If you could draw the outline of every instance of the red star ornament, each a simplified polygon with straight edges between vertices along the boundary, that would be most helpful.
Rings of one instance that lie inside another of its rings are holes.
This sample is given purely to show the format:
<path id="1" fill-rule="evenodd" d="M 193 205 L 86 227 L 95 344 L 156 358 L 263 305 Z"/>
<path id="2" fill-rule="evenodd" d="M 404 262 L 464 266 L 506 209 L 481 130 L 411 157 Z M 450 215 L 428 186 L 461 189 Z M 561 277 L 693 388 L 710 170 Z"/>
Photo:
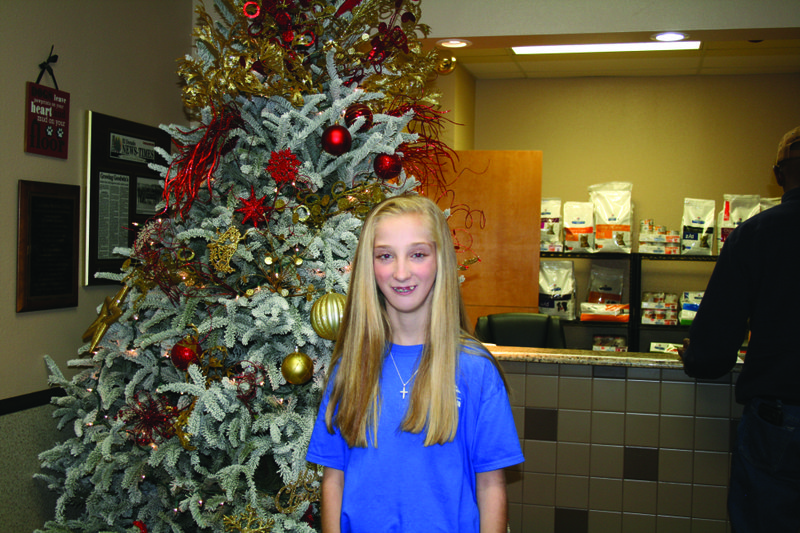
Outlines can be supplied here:
<path id="1" fill-rule="evenodd" d="M 240 196 L 239 200 L 243 203 L 242 207 L 236 209 L 236 212 L 241 212 L 244 216 L 242 222 L 245 225 L 249 220 L 253 222 L 254 227 L 258 227 L 258 222 L 263 219 L 265 219 L 268 208 L 265 204 L 266 195 L 260 198 L 257 197 L 254 191 L 254 187 L 251 185 L 251 193 L 250 197 L 246 199 Z"/>

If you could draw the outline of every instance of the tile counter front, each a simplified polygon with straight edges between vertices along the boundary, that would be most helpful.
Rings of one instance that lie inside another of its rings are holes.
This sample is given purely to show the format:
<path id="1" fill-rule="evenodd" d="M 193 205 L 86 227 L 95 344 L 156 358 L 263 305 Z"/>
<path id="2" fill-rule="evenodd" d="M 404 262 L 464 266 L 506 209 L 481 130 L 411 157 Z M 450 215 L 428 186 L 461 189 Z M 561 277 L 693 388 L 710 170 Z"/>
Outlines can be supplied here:
<path id="1" fill-rule="evenodd" d="M 610 354 L 588 351 L 488 346 L 505 370 L 511 393 L 511 402 L 526 462 L 507 470 L 510 522 L 513 533 L 612 533 L 728 532 L 726 502 L 731 443 L 742 409 L 733 399 L 736 371 L 717 380 L 696 380 L 685 375 L 679 358 L 670 354 L 620 353 Z"/>

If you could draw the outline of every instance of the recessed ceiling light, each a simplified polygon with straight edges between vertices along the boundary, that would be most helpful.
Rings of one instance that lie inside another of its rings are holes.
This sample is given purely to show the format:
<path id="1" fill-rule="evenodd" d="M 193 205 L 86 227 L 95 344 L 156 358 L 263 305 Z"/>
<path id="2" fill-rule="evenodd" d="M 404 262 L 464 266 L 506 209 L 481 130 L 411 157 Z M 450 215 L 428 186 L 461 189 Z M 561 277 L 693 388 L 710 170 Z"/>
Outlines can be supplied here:
<path id="1" fill-rule="evenodd" d="M 515 53 L 520 55 L 535 54 L 564 54 L 587 53 L 620 52 L 656 51 L 671 50 L 695 50 L 700 48 L 701 41 L 683 41 L 681 42 L 651 42 L 629 43 L 586 44 L 568 45 L 523 46 L 511 48 Z"/>
<path id="2" fill-rule="evenodd" d="M 687 40 L 688 36 L 686 33 L 678 32 L 662 32 L 660 33 L 654 34 L 651 38 L 657 41 L 662 42 L 671 42 Z"/>
<path id="3" fill-rule="evenodd" d="M 472 43 L 468 40 L 464 39 L 443 39 L 436 42 L 436 45 L 446 48 L 462 48 L 466 47 L 471 46 Z"/>

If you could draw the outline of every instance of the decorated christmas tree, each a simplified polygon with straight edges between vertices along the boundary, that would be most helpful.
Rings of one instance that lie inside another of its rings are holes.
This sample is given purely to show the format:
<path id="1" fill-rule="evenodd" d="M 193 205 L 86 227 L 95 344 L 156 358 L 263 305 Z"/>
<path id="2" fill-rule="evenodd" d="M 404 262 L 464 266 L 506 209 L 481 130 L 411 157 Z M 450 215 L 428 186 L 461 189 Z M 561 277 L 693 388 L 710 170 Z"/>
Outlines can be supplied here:
<path id="1" fill-rule="evenodd" d="M 185 107 L 196 117 L 191 127 L 165 126 L 174 140 L 174 151 L 163 155 L 164 194 L 160 213 L 140 229 L 132 248 L 117 251 L 127 257 L 121 272 L 101 275 L 121 283 L 119 292 L 99 306 L 97 319 L 86 331 L 79 358 L 68 363 L 81 370 L 69 380 L 49 358 L 52 385 L 64 388 L 66 395 L 55 399 L 58 424 L 75 432 L 66 441 L 41 454 L 42 479 L 59 494 L 55 519 L 44 526 L 47 532 L 313 531 L 318 528 L 319 474 L 304 458 L 348 285 L 349 266 L 365 213 L 382 198 L 417 189 L 446 198 L 441 166 L 452 161 L 452 152 L 437 139 L 444 120 L 428 87 L 437 70 L 437 57 L 421 50 L 420 37 L 427 34 L 417 0 L 217 0 L 213 17 L 199 7 L 195 54 L 181 61 Z"/>

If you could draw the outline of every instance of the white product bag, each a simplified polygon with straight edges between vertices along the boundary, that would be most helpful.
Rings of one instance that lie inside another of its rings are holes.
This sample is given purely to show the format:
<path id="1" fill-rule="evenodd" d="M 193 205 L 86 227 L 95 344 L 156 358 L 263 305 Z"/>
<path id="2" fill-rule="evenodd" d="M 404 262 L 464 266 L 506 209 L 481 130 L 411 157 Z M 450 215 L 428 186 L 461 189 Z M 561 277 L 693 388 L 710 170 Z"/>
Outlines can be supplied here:
<path id="1" fill-rule="evenodd" d="M 564 202 L 564 243 L 566 252 L 594 252 L 594 215 L 593 204 L 590 202 Z"/>
<path id="2" fill-rule="evenodd" d="M 631 253 L 632 197 L 632 183 L 626 182 L 610 182 L 589 186 L 589 196 L 594 208 L 595 226 L 595 246 L 597 251 L 623 253 Z"/>
<path id="3" fill-rule="evenodd" d="M 714 200 L 684 198 L 684 204 L 681 243 L 681 255 L 712 255 L 713 249 L 715 206 Z"/>

